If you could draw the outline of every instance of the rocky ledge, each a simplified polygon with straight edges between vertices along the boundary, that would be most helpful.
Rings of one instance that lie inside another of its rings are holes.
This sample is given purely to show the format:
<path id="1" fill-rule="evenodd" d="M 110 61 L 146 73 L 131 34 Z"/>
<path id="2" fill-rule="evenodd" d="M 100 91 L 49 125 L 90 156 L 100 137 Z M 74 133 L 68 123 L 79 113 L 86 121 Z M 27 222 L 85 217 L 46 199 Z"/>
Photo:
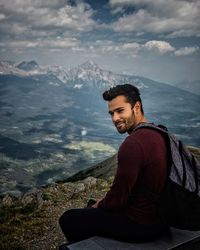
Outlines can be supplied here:
<path id="1" fill-rule="evenodd" d="M 71 208 L 78 208 L 86 206 L 88 198 L 98 198 L 103 197 L 111 185 L 116 167 L 116 155 L 91 168 L 81 171 L 75 175 L 60 183 L 54 183 L 46 187 L 42 187 L 31 191 L 18 198 L 8 194 L 0 199 L 0 249 L 12 250 L 10 249 L 21 250 L 29 249 L 36 250 L 45 250 L 56 249 L 58 245 L 59 245 L 66 241 L 58 225 L 58 219 L 63 212 Z M 190 147 L 189 148 L 200 161 L 200 148 Z"/>

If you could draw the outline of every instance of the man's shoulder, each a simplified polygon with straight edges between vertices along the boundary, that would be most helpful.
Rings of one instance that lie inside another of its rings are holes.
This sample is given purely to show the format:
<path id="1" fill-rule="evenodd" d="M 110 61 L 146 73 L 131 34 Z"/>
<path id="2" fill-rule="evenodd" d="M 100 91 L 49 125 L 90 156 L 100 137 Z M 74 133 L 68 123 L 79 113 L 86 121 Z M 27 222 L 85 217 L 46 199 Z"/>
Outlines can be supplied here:
<path id="1" fill-rule="evenodd" d="M 165 144 L 166 140 L 166 135 L 162 133 L 161 132 L 154 129 L 148 128 L 140 128 L 135 131 L 134 131 L 127 137 L 127 141 L 138 142 L 141 146 L 153 144 Z"/>
<path id="2" fill-rule="evenodd" d="M 134 130 L 130 135 L 129 134 L 130 138 L 135 138 L 140 137 L 144 138 L 142 137 L 147 136 L 150 138 L 155 136 L 156 138 L 157 136 L 160 137 L 160 136 L 163 137 L 163 134 L 159 131 L 155 129 L 143 127 L 140 127 L 142 128 L 138 128 L 135 132 Z"/>

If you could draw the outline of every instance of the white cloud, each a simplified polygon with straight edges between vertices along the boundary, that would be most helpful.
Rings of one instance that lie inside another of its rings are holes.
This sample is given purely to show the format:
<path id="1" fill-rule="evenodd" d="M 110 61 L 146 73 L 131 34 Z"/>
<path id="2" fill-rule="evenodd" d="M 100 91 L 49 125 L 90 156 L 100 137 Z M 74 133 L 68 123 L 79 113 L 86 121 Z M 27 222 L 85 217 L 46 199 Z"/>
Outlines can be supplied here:
<path id="1" fill-rule="evenodd" d="M 2 20 L 6 19 L 6 18 L 5 14 L 1 13 L 0 14 L 0 20 Z"/>
<path id="2" fill-rule="evenodd" d="M 176 48 L 174 47 L 169 43 L 165 41 L 153 40 L 148 41 L 144 43 L 128 42 L 130 43 L 117 43 L 109 41 L 103 40 L 105 41 L 96 41 L 96 43 L 93 48 L 93 52 L 94 51 L 98 54 L 104 53 L 105 54 L 109 54 L 115 56 L 129 57 L 127 58 L 139 56 L 144 56 L 147 51 L 151 51 L 151 52 L 156 54 L 157 55 L 161 55 L 169 53 L 176 51 Z"/>
<path id="3" fill-rule="evenodd" d="M 33 0 L 14 0 L 16 1 L 8 0 L 1 0 L 1 5 L 6 7 L 8 9 L 15 11 L 23 11 L 28 7 L 40 8 L 47 7 L 53 8 L 56 7 L 64 6 L 68 1 L 64 0 L 44 0 L 46 1 L 37 0 L 31 1 Z"/>
<path id="4" fill-rule="evenodd" d="M 87 31 L 92 29 L 96 24 L 94 20 L 92 19 L 93 11 L 88 4 L 80 1 L 75 5 L 71 6 L 67 1 L 63 0 L 42 1 L 20 0 L 16 1 L 8 0 L 3 0 L 1 3 L 1 10 L 0 19 L 6 19 L 6 22 L 1 22 L 0 27 L 1 32 L 6 33 L 13 37 L 13 35 L 19 35 L 21 30 L 21 34 L 26 37 L 35 36 L 39 37 L 43 30 L 48 34 L 54 35 L 60 32 L 61 33 L 67 30 L 71 30 L 81 32 Z M 26 34 L 23 30 L 27 30 Z"/>
<path id="5" fill-rule="evenodd" d="M 175 22 L 175 20 L 162 17 L 155 16 L 150 13 L 147 10 L 141 9 L 135 13 L 131 15 L 121 17 L 118 21 L 112 24 L 111 27 L 114 31 L 119 32 L 146 32 L 158 34 L 165 32 L 170 32 L 172 27 L 178 29 L 180 24 Z"/>
<path id="6" fill-rule="evenodd" d="M 0 4 L 0 36 L 1 38 L 0 43 L 1 53 L 4 53 L 5 57 L 11 56 L 19 59 L 19 54 L 28 57 L 40 57 L 38 58 L 50 57 L 51 51 L 53 55 L 54 53 L 53 60 L 59 60 L 58 55 L 65 54 L 67 50 L 70 53 L 75 53 L 83 51 L 82 46 L 79 45 L 80 41 L 79 41 L 73 37 L 80 37 L 81 33 L 89 31 L 96 26 L 96 22 L 92 19 L 93 11 L 90 6 L 82 1 L 77 1 L 77 5 L 70 5 L 68 0 L 49 0 L 45 1 L 35 0 L 18 0 L 14 1 L 10 0 L 2 0 Z M 54 57 L 57 52 L 57 58 Z"/>
<path id="7" fill-rule="evenodd" d="M 101 53 L 105 54 L 109 54 L 108 53 L 115 56 L 117 55 L 121 55 L 131 57 L 135 57 L 139 52 L 141 48 L 141 45 L 138 43 L 133 42 L 127 43 L 116 43 L 111 41 L 107 41 L 105 40 L 103 41 L 96 41 L 96 43 L 94 47 L 95 48 L 95 52 L 101 54 Z"/>
<path id="8" fill-rule="evenodd" d="M 168 42 L 163 41 L 159 41 L 151 40 L 153 41 L 149 41 L 144 44 L 144 47 L 148 49 L 149 50 L 157 50 L 159 53 L 164 54 L 175 50 L 175 48 L 171 46 Z"/>
<path id="9" fill-rule="evenodd" d="M 138 43 L 126 43 L 122 45 L 123 50 L 124 49 L 129 49 L 127 50 L 132 49 L 130 50 L 134 49 L 132 50 L 137 50 L 141 47 L 140 46 Z"/>
<path id="10" fill-rule="evenodd" d="M 112 57 L 118 57 L 129 58 L 139 56 L 144 56 L 148 50 L 156 55 L 161 55 L 168 54 L 178 56 L 188 56 L 198 51 L 200 47 L 186 47 L 177 49 L 168 42 L 159 40 L 150 40 L 146 42 L 142 43 L 131 42 L 125 43 L 117 43 L 113 41 L 109 40 L 97 40 L 95 43 L 89 42 L 86 44 L 82 43 L 75 38 L 63 38 L 58 36 L 57 38 L 53 39 L 45 38 L 32 40 L 14 41 L 8 41 L 6 44 L 0 41 L 0 49 L 6 49 L 10 51 L 15 51 L 15 53 L 19 53 L 30 50 L 34 51 L 38 49 L 42 49 L 44 53 L 49 50 L 54 53 L 59 53 L 68 52 L 79 55 L 88 57 L 96 57 L 99 55 L 109 55 Z"/>
<path id="11" fill-rule="evenodd" d="M 117 44 L 113 42 L 104 40 L 106 41 L 96 41 L 96 43 L 94 47 L 93 46 L 91 52 L 94 51 L 98 54 L 102 53 L 107 54 L 120 55 L 128 57 L 134 57 L 142 53 L 144 55 L 146 51 L 150 51 L 159 55 L 169 54 L 179 56 L 188 56 L 192 54 L 193 54 L 199 50 L 199 47 L 186 47 L 177 49 L 170 44 L 169 42 L 157 40 L 152 40 L 148 41 L 145 43 L 137 43 L 133 42 L 131 43 Z M 87 52 L 87 50 L 85 47 L 85 52 Z"/>
<path id="12" fill-rule="evenodd" d="M 42 39 L 40 40 L 36 40 L 28 41 L 30 40 L 18 41 L 10 41 L 6 43 L 7 44 L 1 42 L 0 45 L 0 47 L 6 47 L 12 49 L 17 48 L 21 49 L 38 48 L 43 48 L 60 49 L 58 48 L 62 49 L 71 48 L 77 46 L 78 42 L 76 39 L 59 39 L 55 40 L 49 39 Z"/>
<path id="13" fill-rule="evenodd" d="M 113 9 L 113 11 L 118 8 L 122 8 L 125 6 L 131 6 L 135 8 L 135 12 L 129 15 L 125 15 L 111 25 L 110 26 L 114 31 L 119 32 L 147 32 L 157 34 L 164 34 L 169 36 L 170 34 L 174 37 L 178 37 L 187 35 L 189 33 L 194 36 L 200 36 L 200 2 L 196 0 L 195 1 L 175 0 L 158 0 L 160 1 L 154 0 L 110 0 L 110 4 Z"/>
<path id="14" fill-rule="evenodd" d="M 36 14 L 35 12 L 35 17 L 31 20 L 33 27 L 52 27 L 52 29 L 61 28 L 63 28 L 63 30 L 68 29 L 80 31 L 87 31 L 92 29 L 95 25 L 95 23 L 91 17 L 93 12 L 87 6 L 82 3 L 80 3 L 76 6 L 72 6 L 68 5 L 58 9 L 40 9 L 40 12 L 43 12 L 41 17 L 41 13 L 40 14 L 40 18 L 37 17 L 38 13 Z"/>
<path id="15" fill-rule="evenodd" d="M 174 54 L 177 56 L 187 56 L 191 55 L 195 53 L 199 50 L 199 47 L 183 47 L 185 48 L 181 48 L 177 50 L 176 50 Z"/>

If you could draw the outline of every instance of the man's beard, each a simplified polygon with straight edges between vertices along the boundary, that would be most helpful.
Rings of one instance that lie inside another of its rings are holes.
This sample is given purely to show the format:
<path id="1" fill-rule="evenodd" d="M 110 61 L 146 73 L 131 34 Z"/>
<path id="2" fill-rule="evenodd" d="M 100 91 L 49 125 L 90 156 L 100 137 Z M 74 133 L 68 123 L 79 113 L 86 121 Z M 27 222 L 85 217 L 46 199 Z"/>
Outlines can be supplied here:
<path id="1" fill-rule="evenodd" d="M 125 122 L 118 122 L 120 123 L 115 123 L 115 126 L 117 130 L 120 134 L 126 133 L 127 131 L 126 125 Z"/>
<path id="2" fill-rule="evenodd" d="M 122 134 L 127 132 L 129 133 L 133 130 L 134 126 L 134 116 L 135 118 L 134 113 L 131 117 L 124 119 L 123 119 L 119 121 L 115 122 L 115 126 L 119 133 Z"/>

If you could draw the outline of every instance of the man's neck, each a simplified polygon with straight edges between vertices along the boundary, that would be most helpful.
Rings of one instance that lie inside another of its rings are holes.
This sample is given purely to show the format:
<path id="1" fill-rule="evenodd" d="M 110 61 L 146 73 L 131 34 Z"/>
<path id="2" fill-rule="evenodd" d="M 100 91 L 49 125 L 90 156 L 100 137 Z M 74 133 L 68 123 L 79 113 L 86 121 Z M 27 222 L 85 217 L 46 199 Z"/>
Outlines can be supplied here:
<path id="1" fill-rule="evenodd" d="M 136 119 L 136 121 L 135 125 L 133 129 L 137 126 L 139 125 L 137 124 L 144 123 L 148 123 L 148 121 L 145 117 L 145 116 L 142 115 L 140 116 Z"/>
<path id="2" fill-rule="evenodd" d="M 148 120 L 143 116 L 142 116 L 138 119 L 137 120 L 134 127 L 128 131 L 127 132 L 128 134 L 132 134 L 131 133 L 134 129 L 136 127 L 140 124 L 143 123 L 148 123 Z"/>

